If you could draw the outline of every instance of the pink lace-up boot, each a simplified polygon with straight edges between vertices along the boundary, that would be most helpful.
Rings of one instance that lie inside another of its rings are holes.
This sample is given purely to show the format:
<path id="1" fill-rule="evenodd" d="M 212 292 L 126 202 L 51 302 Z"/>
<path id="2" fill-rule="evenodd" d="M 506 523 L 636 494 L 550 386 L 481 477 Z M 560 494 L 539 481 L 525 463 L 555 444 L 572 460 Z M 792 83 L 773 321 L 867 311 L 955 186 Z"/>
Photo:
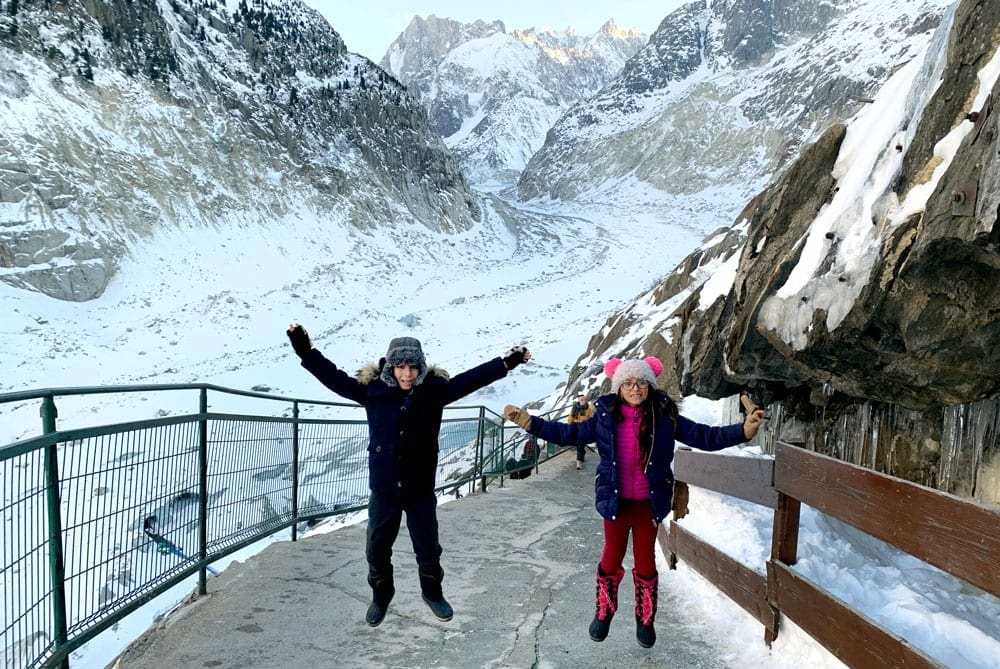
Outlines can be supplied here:
<path id="1" fill-rule="evenodd" d="M 596 580 L 596 609 L 595 616 L 589 627 L 590 637 L 595 641 L 603 641 L 607 636 L 611 621 L 617 609 L 618 603 L 617 598 L 619 585 L 624 575 L 624 570 L 620 568 L 614 573 L 609 575 L 604 573 L 598 565 Z"/>
<path id="2" fill-rule="evenodd" d="M 658 584 L 658 574 L 654 574 L 652 578 L 648 579 L 641 577 L 634 568 L 632 572 L 635 588 L 636 637 L 639 644 L 644 648 L 650 648 L 655 644 L 656 636 L 654 625 L 654 621 L 657 608 Z"/>

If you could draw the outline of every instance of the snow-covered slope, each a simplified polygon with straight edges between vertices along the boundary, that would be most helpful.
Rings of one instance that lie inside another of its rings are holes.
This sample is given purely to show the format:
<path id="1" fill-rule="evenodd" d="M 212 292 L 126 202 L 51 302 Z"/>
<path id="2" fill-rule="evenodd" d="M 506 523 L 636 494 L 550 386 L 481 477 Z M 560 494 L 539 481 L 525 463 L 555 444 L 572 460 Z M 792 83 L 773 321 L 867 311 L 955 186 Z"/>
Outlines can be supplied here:
<path id="1" fill-rule="evenodd" d="M 323 237 L 323 221 L 345 221 L 358 228 L 393 226 L 451 232 L 469 229 L 481 215 L 478 202 L 444 144 L 428 125 L 426 115 L 399 83 L 364 58 L 347 53 L 341 38 L 320 15 L 296 0 L 222 4 L 190 0 L 70 2 L 5 4 L 0 25 L 0 280 L 65 299 L 86 300 L 101 294 L 132 246 L 158 229 L 191 227 L 259 229 L 306 219 L 320 222 L 313 235 Z"/>
<path id="2" fill-rule="evenodd" d="M 0 392 L 41 387 L 141 383 L 207 382 L 246 389 L 259 385 L 296 396 L 323 397 L 327 392 L 299 367 L 283 333 L 292 320 L 305 324 L 318 348 L 351 371 L 380 357 L 390 337 L 406 334 L 422 339 L 430 361 L 454 372 L 501 353 L 515 343 L 526 343 L 536 354 L 532 363 L 477 399 L 498 410 L 507 402 L 525 403 L 542 396 L 564 379 L 594 327 L 633 295 L 651 285 L 699 240 L 701 231 L 680 229 L 670 245 L 650 256 L 646 240 L 657 236 L 665 223 L 653 217 L 634 221 L 635 236 L 620 237 L 607 223 L 608 213 L 564 210 L 562 214 L 521 215 L 522 223 L 513 231 L 498 210 L 506 207 L 496 201 L 484 208 L 483 222 L 455 235 L 424 230 L 359 231 L 346 223 L 294 218 L 263 229 L 252 227 L 166 229 L 138 243 L 102 296 L 86 303 L 66 302 L 0 284 L 0 302 L 6 315 L 0 326 Z M 3 407 L 1 443 L 38 431 L 37 406 Z M 161 408 L 138 402 L 117 408 L 129 417 L 151 417 Z M 67 406 L 60 419 L 92 421 L 87 401 L 76 412 Z"/>
<path id="3" fill-rule="evenodd" d="M 923 0 L 901 3 L 890 0 L 826 0 L 819 2 L 732 0 L 709 2 L 702 0 L 684 6 L 666 17 L 644 47 L 625 64 L 622 75 L 593 97 L 574 106 L 549 132 L 545 144 L 528 163 L 518 185 L 519 197 L 625 202 L 635 184 L 656 191 L 667 207 L 679 202 L 716 210 L 731 222 L 744 204 L 828 125 L 857 111 L 892 72 L 923 49 L 949 0 Z M 733 188 L 729 193 L 718 193 L 720 185 Z"/>

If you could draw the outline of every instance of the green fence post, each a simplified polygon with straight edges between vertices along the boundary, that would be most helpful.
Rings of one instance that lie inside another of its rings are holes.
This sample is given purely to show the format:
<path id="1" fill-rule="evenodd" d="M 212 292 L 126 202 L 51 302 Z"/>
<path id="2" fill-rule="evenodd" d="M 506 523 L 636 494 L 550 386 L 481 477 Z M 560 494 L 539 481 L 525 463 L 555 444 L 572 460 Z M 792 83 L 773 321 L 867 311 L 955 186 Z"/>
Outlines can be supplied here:
<path id="1" fill-rule="evenodd" d="M 500 444 L 499 448 L 500 454 L 499 462 L 500 474 L 500 487 L 504 488 L 504 480 L 506 472 L 506 457 L 505 453 L 506 449 L 506 440 L 502 430 L 504 429 L 501 425 L 499 436 Z"/>
<path id="2" fill-rule="evenodd" d="M 299 473 L 299 405 L 298 401 L 294 401 L 292 414 L 293 420 L 292 461 L 292 523 L 291 530 L 292 542 L 297 541 L 298 503 Z"/>
<path id="3" fill-rule="evenodd" d="M 68 636 L 67 625 L 67 606 L 65 590 L 65 572 L 60 499 L 57 443 L 55 442 L 46 447 L 44 462 L 48 519 L 48 546 L 49 568 L 53 606 L 54 644 L 54 652 L 57 656 L 60 650 L 66 645 Z M 44 397 L 40 411 L 44 434 L 56 433 L 56 419 L 58 414 L 53 396 L 49 395 Z M 68 655 L 61 661 L 60 666 L 69 669 Z"/>
<path id="4" fill-rule="evenodd" d="M 202 565 L 199 571 L 198 584 L 198 595 L 207 595 L 207 537 L 208 533 L 207 528 L 208 485 L 207 480 L 208 467 L 207 448 L 208 437 L 207 430 L 207 415 L 208 407 L 206 387 L 201 387 L 199 398 L 199 525 L 199 555 Z"/>
<path id="5" fill-rule="evenodd" d="M 484 445 L 484 432 L 485 410 L 485 406 L 480 406 L 479 413 L 479 419 L 477 435 L 477 465 L 481 478 L 481 482 L 480 486 L 481 492 L 486 492 L 487 485 L 485 468 Z"/>

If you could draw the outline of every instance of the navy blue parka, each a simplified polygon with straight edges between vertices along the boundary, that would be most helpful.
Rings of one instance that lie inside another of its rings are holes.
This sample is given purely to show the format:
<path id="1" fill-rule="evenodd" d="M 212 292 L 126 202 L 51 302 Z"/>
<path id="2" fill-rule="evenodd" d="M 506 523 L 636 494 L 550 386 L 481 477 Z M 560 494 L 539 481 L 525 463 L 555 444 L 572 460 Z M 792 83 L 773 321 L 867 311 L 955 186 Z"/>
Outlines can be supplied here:
<path id="1" fill-rule="evenodd" d="M 671 468 L 676 440 L 699 450 L 716 451 L 745 442 L 743 423 L 719 427 L 697 423 L 679 415 L 676 405 L 665 392 L 651 388 L 653 407 L 653 440 L 645 473 L 649 483 L 650 503 L 655 522 L 660 523 L 670 513 L 674 480 Z M 584 421 L 575 423 L 548 421 L 533 415 L 528 432 L 548 441 L 564 445 L 578 445 L 596 442 L 600 459 L 595 474 L 595 505 L 598 512 L 605 519 L 616 520 L 619 500 L 617 465 L 615 461 L 617 429 L 612 410 L 617 395 L 609 394 L 597 398 L 595 415 Z"/>
<path id="2" fill-rule="evenodd" d="M 382 363 L 362 371 L 357 378 L 348 375 L 313 348 L 302 359 L 302 366 L 333 392 L 365 407 L 369 428 L 369 486 L 375 492 L 395 494 L 432 492 L 434 487 L 439 449 L 438 439 L 444 406 L 506 376 L 506 366 L 499 357 L 449 378 L 442 370 L 431 367 L 423 380 L 408 392 L 387 384 L 379 378 Z"/>

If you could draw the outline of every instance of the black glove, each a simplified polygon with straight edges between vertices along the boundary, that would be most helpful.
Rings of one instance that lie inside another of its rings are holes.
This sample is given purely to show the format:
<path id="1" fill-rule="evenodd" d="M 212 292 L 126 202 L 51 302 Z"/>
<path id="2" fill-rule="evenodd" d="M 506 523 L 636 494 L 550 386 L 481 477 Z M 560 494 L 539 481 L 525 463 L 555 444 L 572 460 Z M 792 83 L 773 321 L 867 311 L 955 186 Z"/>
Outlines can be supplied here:
<path id="1" fill-rule="evenodd" d="M 300 358 L 304 358 L 312 348 L 308 334 L 301 325 L 296 324 L 289 327 L 287 331 L 287 335 L 295 352 Z"/>
<path id="2" fill-rule="evenodd" d="M 531 357 L 526 346 L 515 346 L 508 351 L 502 358 L 505 365 L 508 370 L 512 370 L 518 365 L 523 363 Z"/>

